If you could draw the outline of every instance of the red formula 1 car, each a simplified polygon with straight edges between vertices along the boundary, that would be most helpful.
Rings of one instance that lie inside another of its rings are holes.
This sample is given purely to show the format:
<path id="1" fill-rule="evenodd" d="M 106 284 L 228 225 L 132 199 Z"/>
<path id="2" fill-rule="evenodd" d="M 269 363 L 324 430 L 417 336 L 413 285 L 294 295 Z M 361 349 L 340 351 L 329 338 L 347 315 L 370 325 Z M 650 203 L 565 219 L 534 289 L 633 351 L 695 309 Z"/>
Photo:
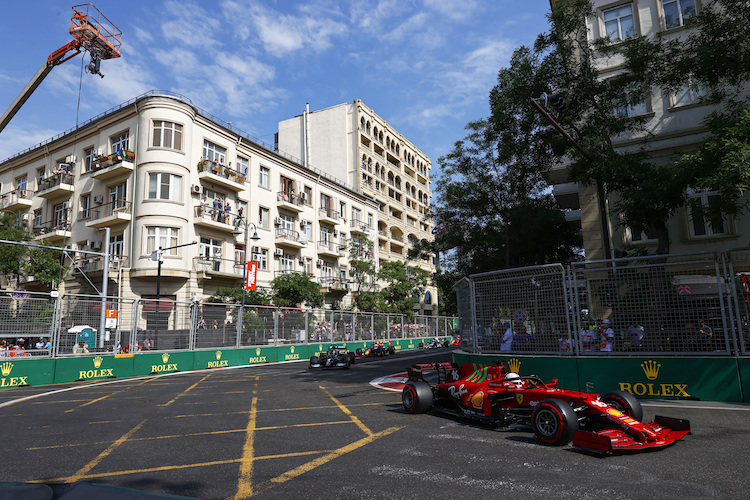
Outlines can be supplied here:
<path id="1" fill-rule="evenodd" d="M 615 391 L 602 395 L 557 389 L 557 378 L 546 385 L 537 375 L 523 376 L 509 372 L 505 366 L 491 366 L 469 363 L 460 366 L 450 363 L 416 364 L 408 369 L 409 380 L 402 392 L 402 403 L 408 413 L 424 413 L 432 408 L 455 415 L 472 418 L 492 425 L 505 426 L 515 423 L 530 424 L 538 439 L 544 443 L 561 446 L 572 442 L 574 446 L 603 453 L 655 450 L 672 445 L 690 432 L 690 421 L 657 416 L 654 422 L 642 422 L 643 411 L 636 397 L 622 391 Z"/>
<path id="2" fill-rule="evenodd" d="M 355 352 L 357 356 L 378 357 L 383 356 L 387 354 L 395 354 L 396 348 L 390 344 L 390 342 L 386 345 L 379 341 L 377 341 L 365 349 L 358 348 Z"/>

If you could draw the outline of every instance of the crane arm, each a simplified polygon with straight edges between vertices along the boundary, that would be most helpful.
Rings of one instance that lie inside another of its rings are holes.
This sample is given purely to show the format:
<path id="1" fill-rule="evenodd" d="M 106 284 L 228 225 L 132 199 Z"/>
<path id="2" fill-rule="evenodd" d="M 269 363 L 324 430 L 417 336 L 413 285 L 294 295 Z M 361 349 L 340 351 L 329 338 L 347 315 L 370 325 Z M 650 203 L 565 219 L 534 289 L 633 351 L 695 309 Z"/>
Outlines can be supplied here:
<path id="1" fill-rule="evenodd" d="M 74 40 L 50 54 L 47 60 L 37 72 L 34 76 L 5 112 L 0 119 L 0 133 L 2 131 L 32 94 L 39 86 L 54 67 L 74 57 L 81 52 L 81 45 L 78 40 Z M 72 51 L 76 52 L 69 54 Z"/>

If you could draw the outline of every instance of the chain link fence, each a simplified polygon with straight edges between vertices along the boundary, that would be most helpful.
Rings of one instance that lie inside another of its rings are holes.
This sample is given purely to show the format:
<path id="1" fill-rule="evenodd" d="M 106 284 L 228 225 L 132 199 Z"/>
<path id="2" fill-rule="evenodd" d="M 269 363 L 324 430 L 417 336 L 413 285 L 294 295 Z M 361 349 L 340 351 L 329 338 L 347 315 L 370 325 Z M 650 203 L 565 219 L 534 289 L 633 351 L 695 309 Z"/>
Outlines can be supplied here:
<path id="1" fill-rule="evenodd" d="M 454 287 L 458 298 L 460 333 L 466 347 L 473 352 L 525 352 L 588 355 L 625 355 L 637 353 L 723 356 L 746 353 L 750 343 L 750 248 L 724 254 L 710 253 L 639 257 L 529 267 L 473 275 L 458 282 Z"/>

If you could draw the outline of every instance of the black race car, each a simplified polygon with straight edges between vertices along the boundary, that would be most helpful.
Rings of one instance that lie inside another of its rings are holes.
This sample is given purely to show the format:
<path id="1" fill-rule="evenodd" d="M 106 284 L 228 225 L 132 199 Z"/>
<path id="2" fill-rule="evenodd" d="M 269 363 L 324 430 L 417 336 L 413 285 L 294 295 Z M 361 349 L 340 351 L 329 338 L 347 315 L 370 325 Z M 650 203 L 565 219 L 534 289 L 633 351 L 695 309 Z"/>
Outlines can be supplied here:
<path id="1" fill-rule="evenodd" d="M 395 354 L 396 348 L 389 343 L 386 345 L 379 341 L 376 341 L 370 346 L 364 349 L 360 348 L 356 350 L 356 356 L 378 357 L 383 356 L 387 354 Z"/>
<path id="2" fill-rule="evenodd" d="M 341 367 L 347 369 L 355 362 L 355 354 L 350 352 L 345 345 L 331 345 L 326 352 L 317 353 L 310 358 L 309 368 L 324 368 Z"/>

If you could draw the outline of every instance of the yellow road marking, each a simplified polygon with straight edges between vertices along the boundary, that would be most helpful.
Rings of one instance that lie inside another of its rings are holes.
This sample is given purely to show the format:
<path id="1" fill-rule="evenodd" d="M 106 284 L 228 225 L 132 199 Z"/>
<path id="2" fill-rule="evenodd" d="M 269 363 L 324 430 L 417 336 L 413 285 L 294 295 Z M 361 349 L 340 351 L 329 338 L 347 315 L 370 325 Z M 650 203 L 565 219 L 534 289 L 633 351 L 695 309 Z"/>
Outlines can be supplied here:
<path id="1" fill-rule="evenodd" d="M 254 468 L 254 444 L 256 428 L 257 412 L 257 403 L 258 381 L 259 377 L 255 377 L 255 386 L 253 390 L 248 422 L 246 429 L 246 438 L 240 463 L 240 472 L 237 487 L 237 491 L 234 497 L 236 499 L 246 498 L 253 495 L 252 475 Z"/>
<path id="2" fill-rule="evenodd" d="M 147 379 L 142 382 L 113 393 L 108 394 L 99 398 L 89 401 L 82 405 L 78 406 L 79 409 L 86 406 L 100 401 L 121 393 L 149 382 L 149 381 L 154 379 Z M 65 413 L 69 413 L 75 411 L 76 407 L 65 411 Z"/>
<path id="3" fill-rule="evenodd" d="M 371 430 L 366 426 L 354 415 L 351 412 L 347 407 L 342 404 L 327 390 L 323 386 L 319 386 L 343 412 L 361 429 L 369 436 L 373 434 Z"/>
<path id="4" fill-rule="evenodd" d="M 174 398 L 168 402 L 162 405 L 158 405 L 164 407 L 168 406 L 198 385 L 210 376 L 212 375 L 209 373 L 200 380 L 178 395 Z"/>
<path id="5" fill-rule="evenodd" d="M 260 493 L 269 489 L 279 484 L 286 482 L 329 462 L 345 454 L 355 450 L 380 438 L 388 435 L 402 428 L 403 427 L 391 427 L 377 433 L 368 435 L 368 436 L 348 445 L 344 446 L 311 461 L 265 482 L 259 485 L 256 489 L 256 493 Z"/>
<path id="6" fill-rule="evenodd" d="M 332 408 L 336 408 L 338 406 L 326 405 L 324 406 L 303 407 L 291 408 L 285 408 L 262 410 L 258 410 L 257 413 L 281 412 L 288 411 L 315 410 Z M 244 414 L 247 412 L 241 411 L 234 412 L 210 413 L 176 415 L 171 418 L 203 417 L 209 417 L 230 415 L 239 414 Z M 347 407 L 374 406 L 381 406 L 385 403 L 360 403 L 356 404 L 351 404 Z"/>
<path id="7" fill-rule="evenodd" d="M 113 443 L 93 460 L 77 472 L 72 476 L 63 480 L 63 482 L 70 483 L 80 480 L 84 476 L 99 463 L 123 443 L 146 423 L 148 419 L 145 419 L 135 427 L 128 432 Z"/>

